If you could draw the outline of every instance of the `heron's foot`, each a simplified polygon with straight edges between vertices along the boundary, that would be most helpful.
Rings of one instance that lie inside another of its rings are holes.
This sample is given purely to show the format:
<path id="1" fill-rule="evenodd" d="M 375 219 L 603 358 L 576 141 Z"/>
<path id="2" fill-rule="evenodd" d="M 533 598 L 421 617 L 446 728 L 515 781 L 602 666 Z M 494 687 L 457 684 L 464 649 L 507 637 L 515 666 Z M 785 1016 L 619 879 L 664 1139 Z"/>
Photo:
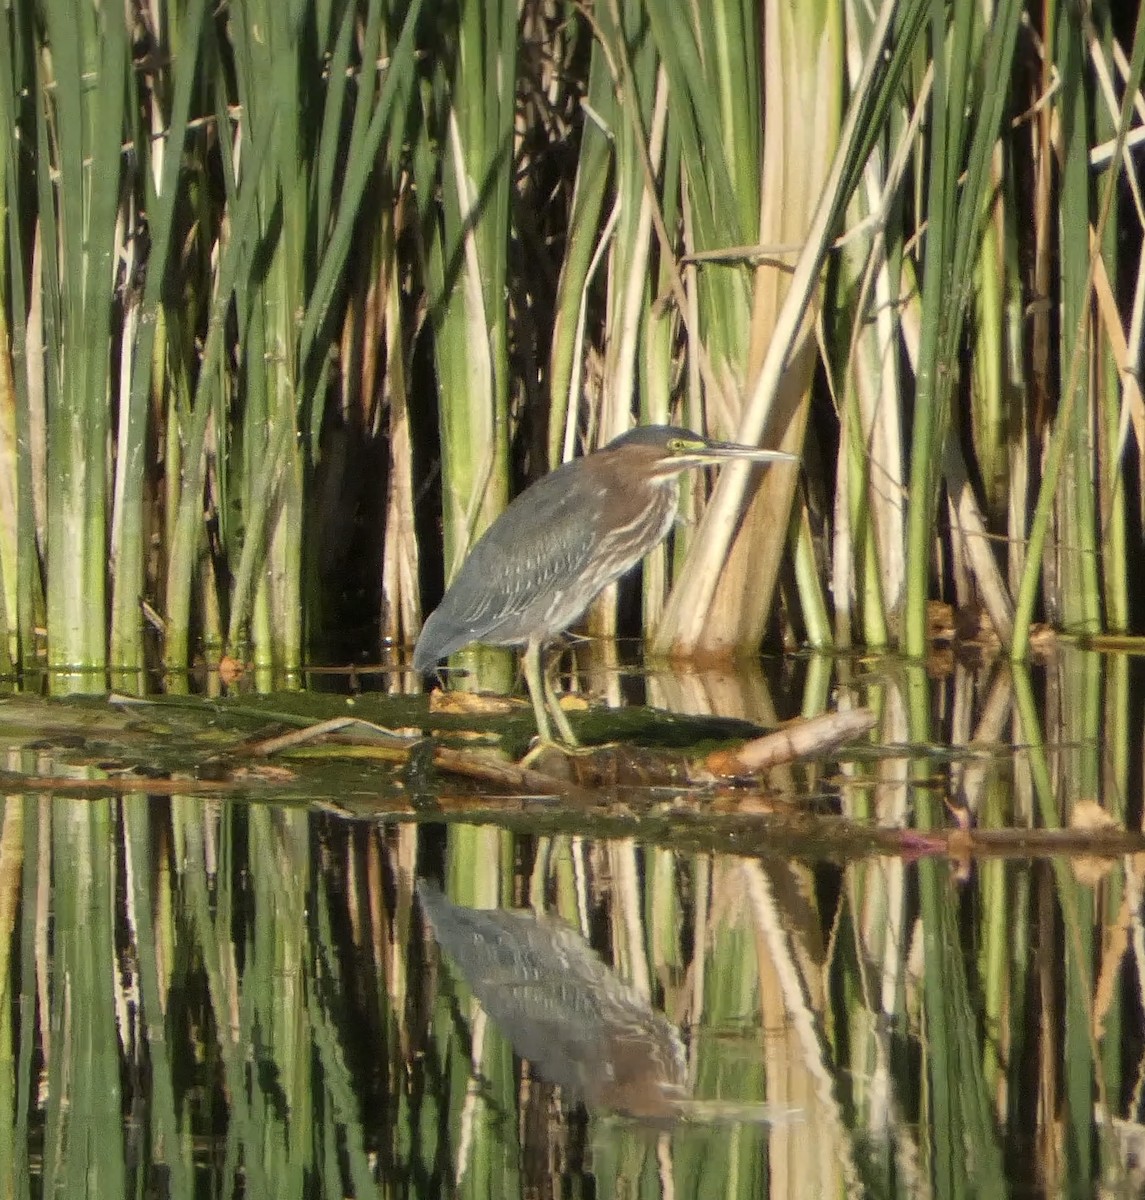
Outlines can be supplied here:
<path id="1" fill-rule="evenodd" d="M 594 747 L 585 747 L 575 742 L 571 744 L 551 738 L 537 737 L 531 744 L 529 749 L 520 761 L 520 766 L 535 769 L 543 769 L 543 763 L 547 760 L 556 764 L 563 759 L 588 755 L 593 752 Z"/>

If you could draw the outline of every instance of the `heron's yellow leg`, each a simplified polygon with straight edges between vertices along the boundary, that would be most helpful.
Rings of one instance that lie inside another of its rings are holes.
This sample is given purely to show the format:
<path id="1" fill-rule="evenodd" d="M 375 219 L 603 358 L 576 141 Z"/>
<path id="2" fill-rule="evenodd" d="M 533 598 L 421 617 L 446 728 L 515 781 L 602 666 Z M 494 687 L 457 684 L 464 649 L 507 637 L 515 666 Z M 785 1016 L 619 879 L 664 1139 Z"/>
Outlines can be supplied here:
<path id="1" fill-rule="evenodd" d="M 551 671 L 542 668 L 542 674 L 545 697 L 562 740 L 568 747 L 579 747 L 580 744 L 573 731 L 566 713 L 560 704 L 559 699 L 552 681 Z"/>
<path id="2" fill-rule="evenodd" d="M 542 744 L 550 744 L 554 742 L 546 706 L 546 692 L 542 678 L 541 653 L 540 643 L 531 638 L 524 651 L 523 668 L 526 682 L 534 712 L 539 737 Z"/>
<path id="3" fill-rule="evenodd" d="M 530 639 L 526 646 L 523 663 L 524 673 L 535 715 L 540 740 L 542 744 L 559 744 L 553 737 L 549 717 L 550 712 L 561 739 L 568 747 L 575 747 L 579 745 L 567 716 L 560 706 L 547 671 L 543 669 L 540 642 L 536 639 Z"/>

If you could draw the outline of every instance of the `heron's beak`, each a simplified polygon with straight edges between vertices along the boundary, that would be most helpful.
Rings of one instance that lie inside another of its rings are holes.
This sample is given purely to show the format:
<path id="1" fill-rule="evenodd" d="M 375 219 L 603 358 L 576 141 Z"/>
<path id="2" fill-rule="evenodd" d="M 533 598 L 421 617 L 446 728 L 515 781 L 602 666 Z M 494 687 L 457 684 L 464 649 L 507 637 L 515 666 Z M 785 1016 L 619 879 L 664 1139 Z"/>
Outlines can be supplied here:
<path id="1" fill-rule="evenodd" d="M 695 450 L 688 449 L 676 457 L 675 461 L 681 465 L 694 466 L 708 466 L 731 460 L 740 460 L 761 463 L 800 462 L 799 456 L 781 451 L 756 448 L 736 443 L 711 441 L 697 444 Z"/>

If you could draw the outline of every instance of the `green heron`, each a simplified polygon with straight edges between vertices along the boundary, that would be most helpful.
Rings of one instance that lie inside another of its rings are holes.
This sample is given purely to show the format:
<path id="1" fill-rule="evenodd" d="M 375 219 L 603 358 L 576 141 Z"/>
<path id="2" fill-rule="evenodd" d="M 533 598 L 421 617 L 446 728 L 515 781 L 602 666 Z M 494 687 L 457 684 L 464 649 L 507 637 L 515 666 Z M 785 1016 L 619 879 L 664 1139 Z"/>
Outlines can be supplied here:
<path id="1" fill-rule="evenodd" d="M 444 657 L 473 642 L 496 646 L 525 646 L 524 672 L 542 744 L 553 742 L 546 704 L 565 743 L 578 744 L 540 662 L 543 645 L 573 624 L 599 592 L 634 566 L 667 536 L 676 518 L 679 498 L 678 477 L 683 471 L 737 458 L 755 462 L 795 461 L 795 455 L 710 440 L 675 426 L 639 426 L 612 441 L 602 449 L 561 466 L 526 489 L 503 512 L 476 543 L 436 609 L 426 621 L 414 651 L 413 669 L 423 673 Z"/>
<path id="2" fill-rule="evenodd" d="M 539 1075 L 591 1106 L 646 1120 L 660 1121 L 683 1115 L 688 1097 L 686 1057 L 678 1030 L 610 969 L 575 929 L 558 919 L 522 911 L 476 910 L 451 903 L 434 884 L 418 879 L 416 886 L 419 900 L 436 939 L 520 1057 L 529 1060 Z"/>

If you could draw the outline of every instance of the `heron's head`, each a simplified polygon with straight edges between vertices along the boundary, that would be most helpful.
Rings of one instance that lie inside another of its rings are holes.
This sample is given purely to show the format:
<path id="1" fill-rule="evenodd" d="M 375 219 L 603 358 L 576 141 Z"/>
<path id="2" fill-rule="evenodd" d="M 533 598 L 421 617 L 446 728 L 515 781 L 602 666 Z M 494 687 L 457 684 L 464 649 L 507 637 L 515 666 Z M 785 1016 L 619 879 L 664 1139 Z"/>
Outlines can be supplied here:
<path id="1" fill-rule="evenodd" d="M 639 426 L 610 442 L 603 450 L 611 456 L 615 467 L 647 482 L 660 483 L 674 478 L 685 470 L 716 464 L 730 460 L 740 460 L 759 463 L 798 462 L 797 456 L 785 452 L 755 448 L 735 443 L 715 441 L 680 427 L 670 426 Z"/>

